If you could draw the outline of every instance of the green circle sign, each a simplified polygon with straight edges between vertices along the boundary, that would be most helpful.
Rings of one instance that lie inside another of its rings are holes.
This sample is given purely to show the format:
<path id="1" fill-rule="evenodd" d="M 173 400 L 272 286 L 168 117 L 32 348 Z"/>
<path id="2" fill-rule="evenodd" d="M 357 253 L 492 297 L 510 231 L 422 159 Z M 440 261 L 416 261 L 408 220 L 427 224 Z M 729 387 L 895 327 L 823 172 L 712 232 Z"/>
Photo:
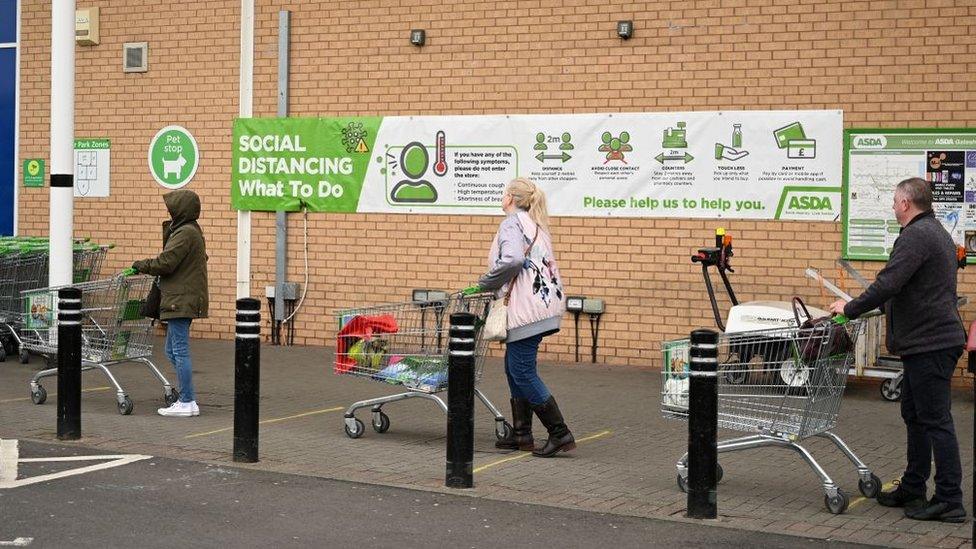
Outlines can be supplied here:
<path id="1" fill-rule="evenodd" d="M 151 141 L 148 154 L 148 160 L 151 174 L 161 186 L 171 189 L 178 189 L 188 184 L 195 174 L 199 164 L 199 151 L 197 143 L 191 133 L 181 126 L 171 125 L 161 129 Z"/>
<path id="2" fill-rule="evenodd" d="M 40 163 L 36 160 L 30 160 L 27 165 L 27 170 L 29 175 L 33 176 L 37 176 L 40 171 Z"/>

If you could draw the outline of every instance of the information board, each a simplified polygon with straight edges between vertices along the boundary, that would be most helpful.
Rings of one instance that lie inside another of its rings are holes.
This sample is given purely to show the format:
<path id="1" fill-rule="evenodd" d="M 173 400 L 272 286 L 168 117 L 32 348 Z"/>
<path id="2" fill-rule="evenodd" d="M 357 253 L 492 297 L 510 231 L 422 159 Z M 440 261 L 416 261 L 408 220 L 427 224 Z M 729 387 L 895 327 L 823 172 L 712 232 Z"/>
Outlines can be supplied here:
<path id="1" fill-rule="evenodd" d="M 933 211 L 957 244 L 964 246 L 970 263 L 976 262 L 976 129 L 849 129 L 844 132 L 844 179 L 843 252 L 845 258 L 861 260 L 886 260 L 901 230 L 892 210 L 894 188 L 900 181 L 913 177 L 925 179 L 932 187 L 934 200 Z"/>

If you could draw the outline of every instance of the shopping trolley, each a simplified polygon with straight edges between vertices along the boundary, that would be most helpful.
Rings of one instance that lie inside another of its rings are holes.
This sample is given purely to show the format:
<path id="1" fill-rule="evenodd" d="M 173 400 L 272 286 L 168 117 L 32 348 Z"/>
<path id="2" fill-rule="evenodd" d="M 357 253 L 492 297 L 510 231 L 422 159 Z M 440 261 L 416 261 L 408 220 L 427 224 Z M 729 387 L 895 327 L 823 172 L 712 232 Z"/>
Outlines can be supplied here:
<path id="1" fill-rule="evenodd" d="M 373 429 L 378 433 L 385 433 L 390 428 L 390 418 L 381 410 L 385 404 L 412 398 L 421 398 L 433 401 L 447 414 L 447 405 L 435 394 L 447 389 L 449 313 L 468 312 L 478 317 L 475 350 L 475 379 L 480 381 L 487 344 L 480 336 L 480 329 L 488 313 L 493 296 L 489 294 L 464 295 L 452 294 L 440 299 L 387 304 L 337 311 L 338 328 L 334 368 L 336 374 L 354 376 L 404 387 L 407 392 L 355 402 L 344 413 L 344 430 L 350 438 L 360 438 L 365 432 L 365 424 L 354 415 L 357 409 L 371 407 Z M 494 416 L 496 436 L 500 439 L 510 435 L 512 426 L 477 386 L 474 393 Z"/>
<path id="2" fill-rule="evenodd" d="M 825 495 L 825 506 L 834 514 L 844 513 L 849 503 L 849 498 L 799 442 L 809 437 L 818 436 L 832 441 L 856 467 L 859 478 L 859 488 L 864 497 L 875 498 L 880 490 L 881 482 L 837 434 L 833 433 L 856 343 L 862 324 L 860 320 L 841 325 L 827 324 L 811 328 L 785 328 L 719 335 L 718 357 L 718 427 L 751 434 L 719 442 L 717 449 L 719 453 L 769 446 L 788 448 L 798 452 L 820 478 Z M 664 357 L 661 413 L 667 418 L 688 419 L 688 363 L 689 339 L 663 342 L 662 348 Z M 677 482 L 680 489 L 687 492 L 688 458 L 687 452 L 677 463 Z M 719 466 L 717 480 L 723 473 Z"/>
<path id="3" fill-rule="evenodd" d="M 6 361 L 7 352 L 19 352 L 20 363 L 29 363 L 29 352 L 21 343 L 19 334 L 21 317 L 21 296 L 23 291 L 48 287 L 49 245 L 47 239 L 32 237 L 10 237 L 0 241 L 0 362 Z M 113 246 L 95 244 L 84 241 L 75 241 L 73 248 L 73 283 L 87 282 L 97 278 L 106 253 Z"/>
<path id="4" fill-rule="evenodd" d="M 140 363 L 145 365 L 163 386 L 164 400 L 168 406 L 178 399 L 178 394 L 151 360 L 152 350 L 152 320 L 141 316 L 140 309 L 154 277 L 146 276 L 118 277 L 72 285 L 82 291 L 82 370 L 99 369 L 115 388 L 118 412 L 125 416 L 133 411 L 133 403 L 109 368 L 125 363 Z M 59 288 L 53 287 L 22 292 L 23 308 L 21 338 L 22 346 L 31 352 L 44 355 L 52 362 L 57 356 L 57 301 Z M 47 394 L 40 380 L 57 374 L 57 367 L 37 372 L 30 381 L 31 400 L 37 405 L 45 402 Z"/>

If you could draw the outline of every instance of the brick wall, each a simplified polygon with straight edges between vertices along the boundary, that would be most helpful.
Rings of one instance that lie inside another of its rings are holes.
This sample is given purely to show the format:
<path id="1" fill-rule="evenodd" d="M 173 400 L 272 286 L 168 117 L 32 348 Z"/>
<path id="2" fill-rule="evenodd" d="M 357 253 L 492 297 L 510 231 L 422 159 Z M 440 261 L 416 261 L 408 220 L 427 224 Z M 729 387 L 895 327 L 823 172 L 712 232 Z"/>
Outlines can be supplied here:
<path id="1" fill-rule="evenodd" d="M 273 116 L 276 112 L 277 9 L 292 9 L 291 112 L 292 116 L 633 112 L 748 109 L 843 109 L 846 126 L 967 127 L 976 123 L 976 5 L 950 1 L 799 1 L 689 2 L 404 0 L 396 4 L 377 0 L 354 2 L 257 2 L 254 116 Z M 210 256 L 212 319 L 194 325 L 197 336 L 230 337 L 233 327 L 236 215 L 229 206 L 230 127 L 238 109 L 239 1 L 92 1 L 101 8 L 101 46 L 77 48 L 76 136 L 112 139 L 112 197 L 76 201 L 76 234 L 117 243 L 106 267 L 114 271 L 157 250 L 164 209 L 145 162 L 149 139 L 165 124 L 182 124 L 193 132 L 202 150 L 202 163 L 191 188 L 201 194 Z M 600 327 L 600 359 L 611 363 L 646 365 L 655 360 L 660 341 L 713 323 L 698 269 L 687 260 L 691 251 L 710 241 L 718 220 L 557 218 L 553 222 L 554 239 L 568 292 L 605 297 L 608 311 Z M 412 287 L 463 288 L 480 274 L 497 217 L 313 214 L 308 217 L 310 280 L 307 299 L 296 323 L 298 343 L 329 344 L 334 308 L 407 298 Z M 742 299 L 782 299 L 796 294 L 822 306 L 829 300 L 802 274 L 806 266 L 820 267 L 836 278 L 833 260 L 840 255 L 840 225 L 828 223 L 723 221 L 737 243 L 735 284 Z M 21 157 L 48 156 L 50 2 L 23 5 Z M 254 213 L 252 295 L 261 295 L 274 276 L 274 214 Z M 20 216 L 23 233 L 47 233 L 47 189 L 23 189 Z M 149 73 L 122 74 L 121 43 L 149 41 Z M 572 318 L 568 316 L 562 333 L 544 341 L 544 360 L 573 360 Z M 302 216 L 290 215 L 290 279 L 303 281 Z M 617 19 L 633 19 L 635 37 L 625 42 L 614 35 Z M 427 29 L 427 45 L 417 49 L 407 41 L 410 28 Z M 976 295 L 976 272 L 962 272 L 960 293 Z M 881 265 L 866 262 L 857 266 L 871 275 Z M 976 318 L 976 308 L 966 307 L 963 318 Z M 581 340 L 589 341 L 589 327 L 584 319 Z"/>

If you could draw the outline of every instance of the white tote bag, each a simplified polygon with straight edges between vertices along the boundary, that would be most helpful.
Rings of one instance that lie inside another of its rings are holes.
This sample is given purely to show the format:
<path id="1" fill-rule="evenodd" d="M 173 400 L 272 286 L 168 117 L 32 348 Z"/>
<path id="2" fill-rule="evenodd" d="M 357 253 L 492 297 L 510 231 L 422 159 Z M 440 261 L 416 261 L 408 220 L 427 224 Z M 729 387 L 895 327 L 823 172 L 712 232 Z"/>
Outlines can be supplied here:
<path id="1" fill-rule="evenodd" d="M 508 325 L 507 327 L 507 295 L 505 299 L 497 299 L 493 301 L 484 325 L 482 331 L 482 338 L 487 341 L 505 341 L 507 338 Z"/>

